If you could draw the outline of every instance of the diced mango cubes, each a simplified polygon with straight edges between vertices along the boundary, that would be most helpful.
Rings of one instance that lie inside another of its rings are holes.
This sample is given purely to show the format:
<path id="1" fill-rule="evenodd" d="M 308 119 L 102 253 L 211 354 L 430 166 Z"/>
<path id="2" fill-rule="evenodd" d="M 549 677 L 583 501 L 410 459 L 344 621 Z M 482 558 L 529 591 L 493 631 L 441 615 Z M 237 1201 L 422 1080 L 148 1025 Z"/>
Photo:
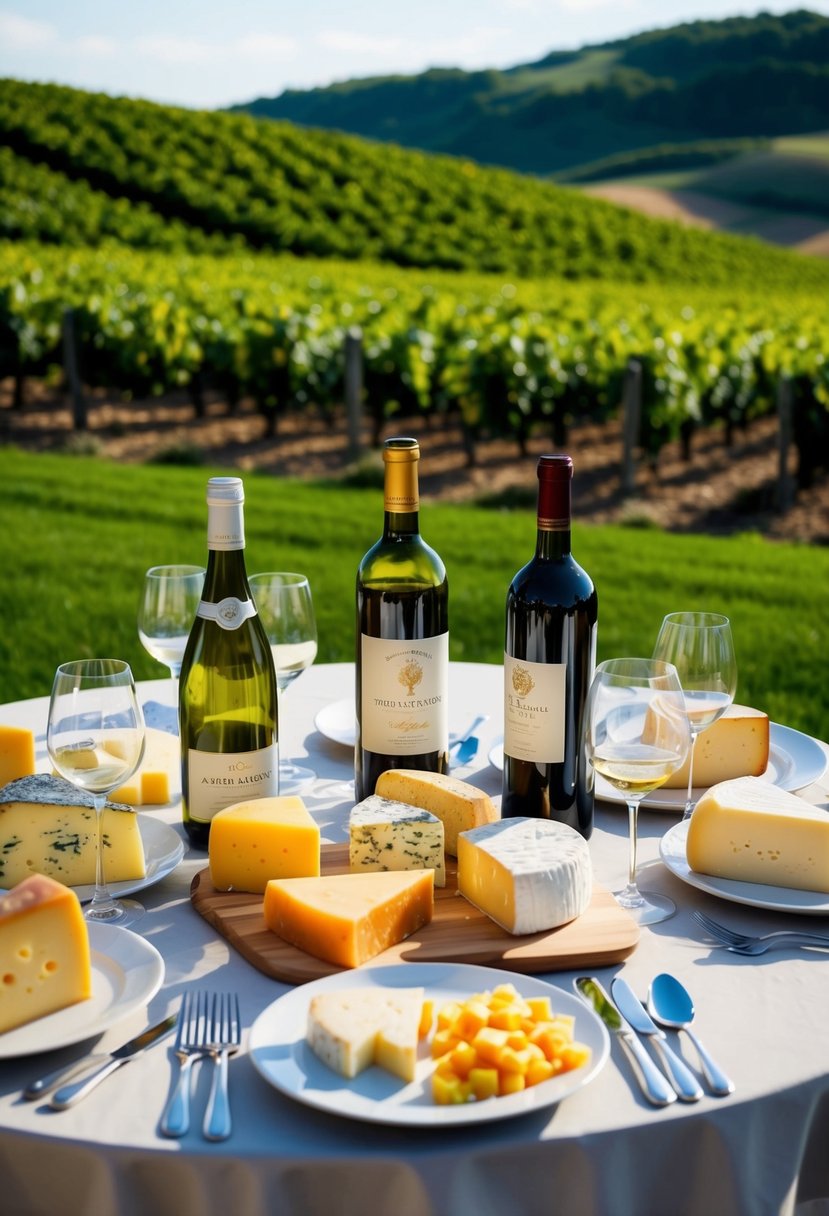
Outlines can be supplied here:
<path id="1" fill-rule="evenodd" d="M 448 1002 L 437 1011 L 435 1032 L 430 1051 L 436 1063 L 432 1079 L 432 1101 L 442 1105 L 466 1103 L 518 1092 L 588 1063 L 591 1055 L 589 1047 L 573 1040 L 574 1019 L 570 1016 L 554 1014 L 549 997 L 522 998 L 511 983 L 462 1001 Z"/>

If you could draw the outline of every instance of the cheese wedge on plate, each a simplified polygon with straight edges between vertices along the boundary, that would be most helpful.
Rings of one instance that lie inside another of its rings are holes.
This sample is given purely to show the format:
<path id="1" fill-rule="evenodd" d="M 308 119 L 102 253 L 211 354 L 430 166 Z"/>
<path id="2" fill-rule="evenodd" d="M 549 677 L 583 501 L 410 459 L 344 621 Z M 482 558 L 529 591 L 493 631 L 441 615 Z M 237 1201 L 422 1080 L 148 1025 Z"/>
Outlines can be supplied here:
<path id="1" fill-rule="evenodd" d="M 77 895 L 62 884 L 42 875 L 30 875 L 0 899 L 0 1032 L 6 1031 L 88 998 L 92 995 L 90 949 L 87 929 Z"/>
<path id="2" fill-rule="evenodd" d="M 699 799 L 689 822 L 685 856 L 691 870 L 716 877 L 797 889 L 829 893 L 829 813 L 759 778 L 745 777 L 715 785 Z"/>
<path id="3" fill-rule="evenodd" d="M 354 988 L 318 994 L 312 998 L 309 1006 L 306 1039 L 313 1052 L 330 1068 L 346 1078 L 353 1078 L 366 1068 L 375 1064 L 406 1081 L 414 1080 L 424 993 L 424 988 L 387 989 L 377 988 Z"/>
<path id="4" fill-rule="evenodd" d="M 448 775 L 425 772 L 420 770 L 392 769 L 381 774 L 376 783 L 375 794 L 427 810 L 443 822 L 446 854 L 453 857 L 457 856 L 458 833 L 498 819 L 499 813 L 489 796 L 475 786 Z"/>
<path id="5" fill-rule="evenodd" d="M 732 704 L 714 724 L 699 734 L 695 743 L 693 767 L 694 787 L 707 788 L 721 782 L 745 776 L 761 776 L 768 766 L 770 745 L 770 727 L 768 715 L 750 707 Z M 689 759 L 665 783 L 662 788 L 687 789 Z"/>
<path id="6" fill-rule="evenodd" d="M 69 886 L 95 882 L 97 826 L 92 797 L 62 778 L 44 774 L 36 774 L 10 783 L 0 790 L 0 886 L 12 887 L 32 873 L 44 874 Z M 108 882 L 143 878 L 146 872 L 144 851 L 136 814 L 128 806 L 108 801 L 103 812 L 105 875 Z"/>

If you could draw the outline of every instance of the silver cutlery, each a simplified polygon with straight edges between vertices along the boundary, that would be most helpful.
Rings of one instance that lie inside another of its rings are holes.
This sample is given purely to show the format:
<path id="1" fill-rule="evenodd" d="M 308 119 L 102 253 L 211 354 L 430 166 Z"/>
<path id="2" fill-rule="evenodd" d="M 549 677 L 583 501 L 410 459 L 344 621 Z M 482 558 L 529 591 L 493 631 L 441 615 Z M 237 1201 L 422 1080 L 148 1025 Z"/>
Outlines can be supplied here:
<path id="1" fill-rule="evenodd" d="M 636 1032 L 649 1038 L 680 1099 L 686 1102 L 697 1102 L 703 1095 L 702 1089 L 691 1071 L 669 1045 L 665 1033 L 657 1027 L 627 982 L 621 977 L 616 977 L 611 984 L 612 995 L 620 1011 Z"/>
<path id="2" fill-rule="evenodd" d="M 813 947 L 829 949 L 829 936 L 798 930 L 778 931 L 763 935 L 752 935 L 737 933 L 700 912 L 695 911 L 691 914 L 701 925 L 727 949 L 734 953 L 752 956 L 761 954 L 776 946 Z"/>
<path id="3" fill-rule="evenodd" d="M 601 1019 L 609 1030 L 618 1038 L 636 1066 L 634 1071 L 644 1095 L 653 1105 L 666 1106 L 677 1100 L 676 1092 L 656 1066 L 628 1024 L 595 977 L 580 976 L 573 981 L 578 994 Z"/>
<path id="4" fill-rule="evenodd" d="M 175 1086 L 162 1116 L 160 1127 L 163 1134 L 170 1137 L 181 1137 L 189 1131 L 190 1114 L 190 1074 L 193 1064 L 205 1055 L 207 1037 L 209 1030 L 209 994 L 203 991 L 195 993 L 188 990 L 183 996 L 179 1019 L 179 1028 L 175 1046 L 175 1054 L 179 1063 L 179 1071 Z"/>
<path id="5" fill-rule="evenodd" d="M 458 749 L 454 760 L 456 765 L 463 765 L 472 760 L 477 753 L 480 741 L 474 732 L 489 719 L 489 715 L 478 715 L 464 733 L 452 742 L 449 747 L 450 753 L 454 748 Z"/>
<path id="6" fill-rule="evenodd" d="M 690 1027 L 695 1015 L 693 1000 L 682 984 L 670 974 L 662 973 L 654 978 L 649 988 L 647 1003 L 648 1010 L 656 1022 L 671 1029 L 685 1031 L 696 1049 L 704 1076 L 713 1095 L 724 1096 L 734 1092 L 734 1084 L 715 1062 Z"/>
<path id="7" fill-rule="evenodd" d="M 238 996 L 229 994 L 214 995 L 210 1029 L 208 1035 L 207 1049 L 213 1061 L 213 1078 L 204 1120 L 203 1133 L 206 1139 L 216 1141 L 228 1138 L 231 1132 L 231 1118 L 228 1091 L 228 1058 L 238 1050 L 241 1040 L 241 1025 Z"/>
<path id="8" fill-rule="evenodd" d="M 83 1098 L 108 1076 L 171 1031 L 176 1023 L 178 1015 L 172 1014 L 153 1027 L 146 1030 L 111 1053 L 101 1061 L 101 1057 L 94 1057 L 86 1062 L 85 1075 L 57 1089 L 50 1101 L 50 1106 L 57 1110 L 64 1110 Z M 24 1097 L 33 1100 L 79 1070 L 77 1063 L 46 1076 L 35 1082 L 24 1090 Z"/>

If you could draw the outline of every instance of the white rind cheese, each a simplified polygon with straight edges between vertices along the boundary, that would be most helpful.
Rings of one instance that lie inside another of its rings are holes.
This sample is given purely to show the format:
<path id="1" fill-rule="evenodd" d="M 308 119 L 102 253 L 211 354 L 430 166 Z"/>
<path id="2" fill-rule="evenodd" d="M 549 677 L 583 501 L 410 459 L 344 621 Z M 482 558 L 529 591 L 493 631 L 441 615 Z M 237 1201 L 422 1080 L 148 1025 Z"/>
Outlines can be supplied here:
<path id="1" fill-rule="evenodd" d="M 578 832 L 566 825 L 547 820 L 515 816 L 462 833 L 458 840 L 458 888 L 461 894 L 508 932 L 518 935 L 535 933 L 558 927 L 583 914 L 590 904 L 592 893 L 592 866 L 587 842 Z"/>
<path id="2" fill-rule="evenodd" d="M 728 879 L 829 893 L 829 815 L 822 809 L 759 778 L 744 777 L 718 784 L 707 791 L 697 803 L 689 822 L 686 849 L 687 862 L 692 871 Z"/>
<path id="3" fill-rule="evenodd" d="M 498 819 L 499 813 L 489 796 L 476 787 L 450 775 L 405 769 L 390 769 L 381 774 L 376 783 L 375 793 L 428 811 L 440 819 L 444 826 L 445 852 L 452 857 L 457 857 L 457 842 L 459 833 Z"/>
<path id="4" fill-rule="evenodd" d="M 349 846 L 350 868 L 353 872 L 380 871 L 400 871 L 416 869 L 433 869 L 435 886 L 445 887 L 444 830 L 442 822 L 429 811 L 373 794 L 355 806 L 350 813 L 349 824 L 350 842 Z"/>
<path id="5" fill-rule="evenodd" d="M 68 886 L 95 882 L 97 826 L 92 796 L 62 778 L 44 774 L 37 774 L 9 783 L 0 790 L 0 886 L 12 887 L 34 872 L 43 874 Z M 136 814 L 130 807 L 107 801 L 103 814 L 104 862 L 106 881 L 111 882 L 144 877 L 145 857 Z"/>
<path id="6" fill-rule="evenodd" d="M 331 1069 L 346 1078 L 352 1078 L 375 1063 L 406 1081 L 414 1080 L 420 1022 L 424 999 L 424 988 L 401 989 L 355 988 L 319 994 L 312 998 L 309 1006 L 306 1039 L 313 1052 Z"/>

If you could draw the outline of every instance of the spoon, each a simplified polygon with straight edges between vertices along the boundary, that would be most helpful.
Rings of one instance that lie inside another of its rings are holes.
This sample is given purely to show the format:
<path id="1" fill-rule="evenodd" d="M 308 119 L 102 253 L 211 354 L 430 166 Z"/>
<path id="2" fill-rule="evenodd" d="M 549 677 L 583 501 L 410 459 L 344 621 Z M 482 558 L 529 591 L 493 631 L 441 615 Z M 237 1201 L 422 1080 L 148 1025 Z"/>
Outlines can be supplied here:
<path id="1" fill-rule="evenodd" d="M 710 1056 L 690 1027 L 695 1015 L 693 1000 L 682 984 L 670 974 L 663 973 L 656 976 L 650 985 L 647 1001 L 647 1007 L 654 1020 L 666 1027 L 677 1030 L 685 1030 L 697 1050 L 703 1073 L 713 1094 L 723 1096 L 734 1092 L 734 1084 L 717 1065 Z"/>

